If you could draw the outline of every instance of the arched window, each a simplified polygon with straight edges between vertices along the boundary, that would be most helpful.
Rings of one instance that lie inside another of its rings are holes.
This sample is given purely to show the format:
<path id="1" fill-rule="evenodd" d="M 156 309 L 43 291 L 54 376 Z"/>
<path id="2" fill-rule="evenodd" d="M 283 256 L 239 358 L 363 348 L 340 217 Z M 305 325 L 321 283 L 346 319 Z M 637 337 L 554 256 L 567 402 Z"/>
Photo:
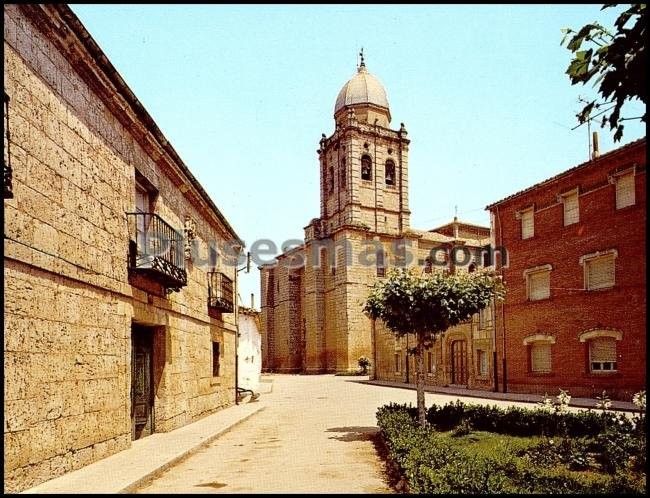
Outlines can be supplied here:
<path id="1" fill-rule="evenodd" d="M 385 168 L 385 181 L 386 185 L 395 185 L 395 165 L 393 161 L 389 159 L 389 160 L 386 161 Z"/>
<path id="2" fill-rule="evenodd" d="M 476 269 L 476 265 L 475 263 L 471 263 L 468 268 L 468 272 L 471 273 L 475 271 Z"/>
<path id="3" fill-rule="evenodd" d="M 341 190 L 345 190 L 347 185 L 346 159 L 342 159 L 341 161 L 340 168 L 340 186 Z"/>
<path id="4" fill-rule="evenodd" d="M 363 155 L 361 159 L 361 174 L 362 180 L 372 180 L 372 161 L 369 155 Z"/>

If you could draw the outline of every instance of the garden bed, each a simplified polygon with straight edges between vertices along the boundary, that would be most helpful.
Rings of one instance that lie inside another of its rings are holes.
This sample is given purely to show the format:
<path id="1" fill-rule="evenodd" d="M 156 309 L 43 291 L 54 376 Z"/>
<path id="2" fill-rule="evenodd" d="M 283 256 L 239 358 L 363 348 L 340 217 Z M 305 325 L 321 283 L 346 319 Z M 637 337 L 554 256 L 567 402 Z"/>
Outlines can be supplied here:
<path id="1" fill-rule="evenodd" d="M 418 427 L 415 408 L 392 404 L 378 409 L 377 417 L 390 468 L 402 475 L 396 490 L 417 493 L 609 493 L 645 494 L 645 419 L 634 419 L 608 412 L 559 413 L 533 409 L 487 407 L 456 402 L 444 406 L 434 405 L 427 412 L 428 425 L 424 428 Z"/>

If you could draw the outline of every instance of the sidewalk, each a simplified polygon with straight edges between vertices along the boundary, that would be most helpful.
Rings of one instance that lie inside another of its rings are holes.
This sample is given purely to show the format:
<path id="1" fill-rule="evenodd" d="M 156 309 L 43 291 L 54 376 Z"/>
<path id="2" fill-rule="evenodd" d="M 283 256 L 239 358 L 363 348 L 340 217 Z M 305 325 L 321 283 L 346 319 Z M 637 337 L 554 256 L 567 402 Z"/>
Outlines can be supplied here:
<path id="1" fill-rule="evenodd" d="M 264 400 L 232 406 L 221 410 L 198 421 L 167 433 L 156 433 L 142 439 L 133 441 L 130 448 L 24 491 L 25 494 L 41 493 L 131 493 L 163 471 L 205 446 L 237 425 L 265 408 Z"/>
<path id="2" fill-rule="evenodd" d="M 425 392 L 471 397 L 518 402 L 537 403 L 542 400 L 542 396 L 535 394 L 494 392 L 494 391 L 475 390 L 456 387 L 433 386 L 425 385 Z M 399 382 L 375 380 L 360 381 L 357 382 L 373 385 L 414 390 L 416 389 L 415 384 Z M 597 400 L 590 398 L 580 398 L 572 397 L 569 406 L 584 408 L 595 408 Z M 618 401 L 612 401 L 611 409 L 621 411 L 639 411 L 632 402 Z M 549 393 L 550 397 L 554 398 L 554 393 Z"/>

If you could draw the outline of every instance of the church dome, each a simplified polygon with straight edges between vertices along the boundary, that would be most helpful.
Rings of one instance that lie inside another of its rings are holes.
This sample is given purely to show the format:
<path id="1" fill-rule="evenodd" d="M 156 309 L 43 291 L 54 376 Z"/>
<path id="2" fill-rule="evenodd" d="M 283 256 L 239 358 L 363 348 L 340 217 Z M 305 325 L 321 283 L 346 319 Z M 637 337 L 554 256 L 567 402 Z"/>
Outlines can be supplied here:
<path id="1" fill-rule="evenodd" d="M 357 72 L 342 88 L 337 97 L 334 112 L 337 113 L 346 106 L 358 104 L 372 104 L 387 109 L 389 108 L 386 92 L 381 82 L 374 76 L 368 72 L 362 60 Z"/>

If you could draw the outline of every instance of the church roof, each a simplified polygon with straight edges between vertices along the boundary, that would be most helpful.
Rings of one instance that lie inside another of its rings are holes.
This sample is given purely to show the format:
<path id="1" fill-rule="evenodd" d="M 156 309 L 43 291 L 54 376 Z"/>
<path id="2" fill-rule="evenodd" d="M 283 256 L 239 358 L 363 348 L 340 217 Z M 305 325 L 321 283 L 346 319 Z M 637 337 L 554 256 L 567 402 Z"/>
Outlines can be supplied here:
<path id="1" fill-rule="evenodd" d="M 389 106 L 385 89 L 381 82 L 373 75 L 368 72 L 363 59 L 357 71 L 357 72 L 342 88 L 337 97 L 334 111 L 334 115 L 345 106 L 359 104 L 373 104 L 388 109 Z"/>

